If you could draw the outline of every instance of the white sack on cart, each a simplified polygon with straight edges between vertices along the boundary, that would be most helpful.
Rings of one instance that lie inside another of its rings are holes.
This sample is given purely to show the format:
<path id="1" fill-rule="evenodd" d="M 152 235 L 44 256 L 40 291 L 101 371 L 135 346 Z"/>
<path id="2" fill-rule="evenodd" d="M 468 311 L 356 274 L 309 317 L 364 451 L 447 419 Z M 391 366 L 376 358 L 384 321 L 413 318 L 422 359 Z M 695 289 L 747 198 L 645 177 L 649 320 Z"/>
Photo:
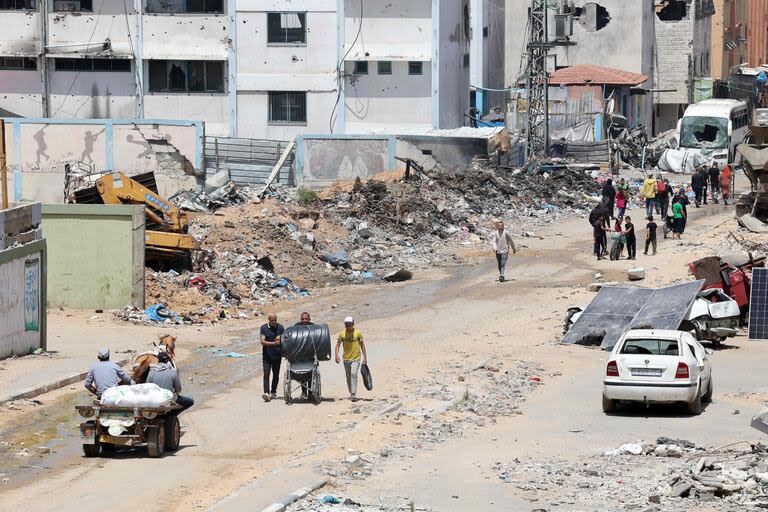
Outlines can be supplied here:
<path id="1" fill-rule="evenodd" d="M 109 388 L 103 392 L 100 402 L 104 405 L 123 407 L 160 407 L 168 405 L 173 399 L 173 393 L 154 384 L 149 383 L 126 386 L 116 386 Z"/>

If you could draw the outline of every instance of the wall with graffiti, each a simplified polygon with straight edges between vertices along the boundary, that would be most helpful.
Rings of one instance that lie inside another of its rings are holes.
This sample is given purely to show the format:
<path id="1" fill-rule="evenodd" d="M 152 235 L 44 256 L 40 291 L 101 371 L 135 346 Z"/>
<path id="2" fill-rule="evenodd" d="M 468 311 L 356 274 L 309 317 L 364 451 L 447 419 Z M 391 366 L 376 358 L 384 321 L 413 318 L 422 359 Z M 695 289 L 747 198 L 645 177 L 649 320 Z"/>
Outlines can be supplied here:
<path id="1" fill-rule="evenodd" d="M 154 171 L 160 194 L 167 197 L 180 190 L 195 189 L 199 181 L 203 179 L 203 142 L 204 130 L 201 122 L 183 121 L 121 120 L 73 120 L 9 118 L 6 122 L 6 142 L 10 183 L 9 188 L 15 201 L 40 201 L 48 203 L 65 203 L 65 175 L 67 167 L 81 173 L 99 173 L 111 170 L 118 170 L 130 175 Z"/>

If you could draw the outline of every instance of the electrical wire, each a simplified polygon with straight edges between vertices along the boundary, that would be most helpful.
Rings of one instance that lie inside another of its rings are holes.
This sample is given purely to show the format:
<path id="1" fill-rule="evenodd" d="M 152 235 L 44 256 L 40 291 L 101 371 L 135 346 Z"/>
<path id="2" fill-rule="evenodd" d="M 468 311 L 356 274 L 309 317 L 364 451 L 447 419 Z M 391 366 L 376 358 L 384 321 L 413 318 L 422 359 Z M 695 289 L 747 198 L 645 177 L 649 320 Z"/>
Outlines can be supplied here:
<path id="1" fill-rule="evenodd" d="M 68 90 L 55 113 L 50 117 L 55 117 L 63 107 L 73 88 L 83 70 L 78 71 L 71 84 Z M 93 39 L 99 23 L 101 19 L 101 14 L 104 4 L 107 0 L 102 0 L 97 14 L 95 24 L 88 41 L 85 46 L 88 47 Z M 47 58 L 44 50 L 44 58 Z"/>
<path id="2" fill-rule="evenodd" d="M 357 32 L 355 38 L 347 51 L 336 66 L 337 86 L 337 97 L 329 119 L 329 132 L 334 134 L 333 129 L 334 117 L 341 97 L 342 87 L 342 80 L 347 78 L 342 72 L 342 70 L 346 58 L 356 44 L 361 34 L 363 18 L 363 0 L 360 0 L 360 20 Z"/>

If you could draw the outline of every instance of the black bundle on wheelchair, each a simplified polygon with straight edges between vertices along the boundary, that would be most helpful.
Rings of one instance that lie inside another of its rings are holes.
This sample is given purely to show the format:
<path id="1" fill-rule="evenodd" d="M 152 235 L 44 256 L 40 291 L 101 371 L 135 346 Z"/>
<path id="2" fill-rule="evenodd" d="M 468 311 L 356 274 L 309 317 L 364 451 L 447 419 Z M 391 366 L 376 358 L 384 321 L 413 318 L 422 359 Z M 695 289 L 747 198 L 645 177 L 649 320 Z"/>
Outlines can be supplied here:
<path id="1" fill-rule="evenodd" d="M 313 362 L 316 354 L 318 361 L 329 361 L 331 358 L 331 342 L 329 329 L 327 324 L 318 324 L 314 325 L 296 325 L 288 327 L 284 332 L 281 339 L 281 343 L 283 356 L 291 362 Z"/>

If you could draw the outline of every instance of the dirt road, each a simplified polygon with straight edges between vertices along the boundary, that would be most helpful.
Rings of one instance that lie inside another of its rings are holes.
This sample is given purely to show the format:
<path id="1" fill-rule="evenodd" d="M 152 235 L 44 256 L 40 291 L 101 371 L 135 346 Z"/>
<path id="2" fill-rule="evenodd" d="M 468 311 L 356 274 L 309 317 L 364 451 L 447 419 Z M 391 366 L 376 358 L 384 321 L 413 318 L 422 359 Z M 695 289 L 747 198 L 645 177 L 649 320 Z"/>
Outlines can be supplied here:
<path id="1" fill-rule="evenodd" d="M 217 359 L 183 374 L 193 395 L 211 386 L 216 390 L 181 418 L 187 432 L 177 453 L 162 459 L 147 459 L 142 451 L 125 452 L 109 459 L 86 459 L 75 454 L 76 446 L 76 416 L 63 420 L 59 431 L 70 452 L 35 463 L 50 468 L 23 484 L 6 483 L 0 488 L 2 509 L 71 510 L 109 506 L 117 510 L 135 510 L 135 495 L 162 497 L 141 500 L 141 510 L 257 510 L 321 473 L 340 474 L 332 468 L 357 452 L 381 454 L 369 477 L 359 483 L 340 477 L 331 479 L 338 490 L 373 503 L 380 498 L 404 505 L 409 499 L 438 510 L 529 510 L 533 507 L 511 486 L 502 485 L 493 469 L 495 463 L 511 459 L 559 456 L 574 460 L 631 440 L 664 435 L 679 436 L 709 445 L 756 437 L 748 428 L 748 415 L 757 408 L 765 390 L 758 377 L 765 374 L 765 347 L 740 340 L 714 356 L 715 400 L 701 417 L 692 418 L 664 409 L 607 417 L 599 411 L 599 384 L 605 354 L 599 350 L 556 345 L 566 307 L 586 304 L 593 295 L 584 288 L 598 269 L 606 280 L 623 280 L 630 262 L 595 262 L 589 255 L 589 229 L 582 218 L 542 231 L 543 238 L 524 239 L 522 254 L 511 260 L 513 281 L 498 284 L 490 261 L 421 277 L 418 281 L 397 285 L 352 288 L 301 304 L 280 319 L 295 317 L 300 308 L 312 311 L 314 321 L 329 321 L 335 331 L 346 314 L 354 314 L 367 339 L 376 388 L 357 403 L 348 402 L 341 368 L 329 362 L 322 367 L 326 400 L 319 406 L 261 402 L 261 377 L 242 371 L 242 365 L 261 366 L 258 357 L 237 360 Z M 693 217 L 683 245 L 662 242 L 658 257 L 639 256 L 637 264 L 647 266 L 649 286 L 686 279 L 685 263 L 707 252 L 706 243 L 719 238 L 731 211 L 711 209 Z M 253 338 L 239 342 L 242 353 L 259 354 Z M 759 392 L 741 398 L 724 393 Z M 228 379 L 231 371 L 242 377 Z"/>

